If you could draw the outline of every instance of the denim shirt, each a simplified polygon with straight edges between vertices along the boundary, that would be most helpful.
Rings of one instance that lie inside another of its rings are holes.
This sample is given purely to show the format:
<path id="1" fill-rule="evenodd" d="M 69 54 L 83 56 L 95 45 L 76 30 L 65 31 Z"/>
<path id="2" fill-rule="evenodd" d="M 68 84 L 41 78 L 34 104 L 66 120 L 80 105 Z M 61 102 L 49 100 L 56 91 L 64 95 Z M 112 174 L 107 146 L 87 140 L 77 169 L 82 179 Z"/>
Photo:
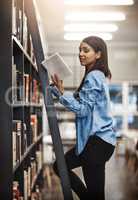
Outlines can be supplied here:
<path id="1" fill-rule="evenodd" d="M 116 134 L 114 130 L 113 129 L 113 122 L 111 114 L 110 105 L 110 101 L 109 90 L 104 73 L 98 70 L 94 70 L 90 72 L 89 72 L 85 78 L 83 85 L 80 91 L 79 92 L 79 98 L 75 98 L 76 95 L 65 91 L 63 95 L 62 96 L 56 87 L 52 87 L 51 90 L 53 94 L 59 98 L 59 102 L 64 105 L 68 109 L 76 114 L 75 122 L 76 126 L 76 154 L 79 155 L 83 150 L 88 140 L 89 136 L 95 135 L 99 137 L 108 143 L 115 145 L 116 143 Z"/>

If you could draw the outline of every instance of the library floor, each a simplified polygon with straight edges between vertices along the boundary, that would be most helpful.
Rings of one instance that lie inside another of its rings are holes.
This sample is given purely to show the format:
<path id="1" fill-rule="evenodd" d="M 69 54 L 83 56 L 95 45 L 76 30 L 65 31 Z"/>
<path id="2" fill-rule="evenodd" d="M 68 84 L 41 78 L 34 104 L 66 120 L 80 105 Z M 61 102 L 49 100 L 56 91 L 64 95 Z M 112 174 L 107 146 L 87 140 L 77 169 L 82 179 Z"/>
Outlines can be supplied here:
<path id="1" fill-rule="evenodd" d="M 124 157 L 120 156 L 117 157 L 114 155 L 111 160 L 107 163 L 106 168 L 106 185 L 105 190 L 106 196 L 106 200 L 138 200 L 138 184 L 136 184 L 136 181 L 132 173 L 126 166 L 125 163 Z M 53 178 L 47 181 L 49 182 L 48 184 L 46 180 L 45 183 L 45 187 L 43 190 L 43 195 L 42 193 L 43 199 L 44 200 L 63 200 L 62 194 L 59 182 L 59 180 L 53 173 L 52 177 Z M 82 177 L 80 169 L 77 169 L 76 172 L 78 174 Z M 74 200 L 78 200 L 78 199 L 74 193 Z M 49 184 L 49 188 L 48 190 L 48 186 Z"/>

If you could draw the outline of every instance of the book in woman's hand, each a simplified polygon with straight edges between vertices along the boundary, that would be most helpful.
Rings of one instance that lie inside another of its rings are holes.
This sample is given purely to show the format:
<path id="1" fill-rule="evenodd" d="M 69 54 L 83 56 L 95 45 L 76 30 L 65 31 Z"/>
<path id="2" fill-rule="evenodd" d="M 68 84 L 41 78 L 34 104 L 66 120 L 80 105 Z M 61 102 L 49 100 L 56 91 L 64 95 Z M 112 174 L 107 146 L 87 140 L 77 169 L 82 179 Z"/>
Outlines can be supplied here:
<path id="1" fill-rule="evenodd" d="M 48 71 L 48 73 L 53 76 L 55 75 L 53 74 L 57 74 L 60 80 L 63 80 L 68 77 L 72 75 L 72 72 L 68 65 L 67 65 L 63 59 L 59 54 L 60 53 L 56 53 L 52 55 L 43 61 L 42 64 Z"/>

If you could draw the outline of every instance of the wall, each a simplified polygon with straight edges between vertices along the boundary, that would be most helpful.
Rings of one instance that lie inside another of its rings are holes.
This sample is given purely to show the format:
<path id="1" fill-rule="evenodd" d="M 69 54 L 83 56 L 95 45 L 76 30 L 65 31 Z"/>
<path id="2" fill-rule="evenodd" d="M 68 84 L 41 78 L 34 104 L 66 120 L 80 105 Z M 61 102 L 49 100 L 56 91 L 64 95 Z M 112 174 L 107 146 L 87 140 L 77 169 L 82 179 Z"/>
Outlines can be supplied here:
<path id="1" fill-rule="evenodd" d="M 108 49 L 109 65 L 113 75 L 112 81 L 136 81 L 138 78 L 138 42 L 136 43 L 129 42 L 127 43 L 119 43 L 109 42 L 111 43 L 107 43 L 108 47 Z M 51 54 L 55 52 L 59 52 L 62 55 L 66 62 L 73 71 L 73 76 L 69 78 L 64 81 L 65 86 L 78 86 L 82 76 L 84 72 L 84 67 L 79 64 L 78 54 L 79 50 L 78 51 L 79 43 L 77 42 L 55 43 L 49 42 L 48 49 L 48 54 Z"/>

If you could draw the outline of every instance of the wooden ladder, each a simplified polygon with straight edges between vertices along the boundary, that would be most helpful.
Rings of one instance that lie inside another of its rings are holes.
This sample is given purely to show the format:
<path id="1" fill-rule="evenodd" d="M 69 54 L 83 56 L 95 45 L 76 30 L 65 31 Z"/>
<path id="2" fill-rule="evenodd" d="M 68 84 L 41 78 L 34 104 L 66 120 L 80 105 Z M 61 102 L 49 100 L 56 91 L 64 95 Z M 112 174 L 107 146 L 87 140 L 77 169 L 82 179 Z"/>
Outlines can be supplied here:
<path id="1" fill-rule="evenodd" d="M 25 8 L 29 26 L 29 28 L 34 46 L 34 51 L 38 68 L 42 89 L 42 92 L 44 97 L 44 101 L 47 113 L 49 126 L 52 138 L 57 164 L 58 169 L 60 178 L 61 179 L 61 183 L 63 194 L 65 200 L 73 200 L 73 199 L 70 182 L 68 174 L 67 168 L 64 157 L 63 147 L 61 139 L 60 134 L 56 113 L 56 110 L 54 106 L 53 98 L 48 86 L 49 86 L 49 80 L 47 71 L 41 64 L 41 63 L 44 59 L 44 55 L 38 26 L 37 21 L 35 10 L 35 7 L 33 3 L 33 0 L 25 0 Z"/>

